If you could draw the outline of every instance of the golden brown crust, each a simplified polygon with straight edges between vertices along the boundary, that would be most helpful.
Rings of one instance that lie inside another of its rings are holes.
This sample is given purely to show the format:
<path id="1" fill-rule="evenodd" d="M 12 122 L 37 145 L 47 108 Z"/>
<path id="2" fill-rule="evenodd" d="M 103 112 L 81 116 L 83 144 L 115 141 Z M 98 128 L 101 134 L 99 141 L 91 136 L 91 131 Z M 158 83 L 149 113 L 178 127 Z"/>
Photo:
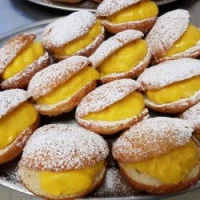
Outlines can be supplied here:
<path id="1" fill-rule="evenodd" d="M 120 131 L 128 128 L 132 126 L 142 120 L 146 117 L 148 117 L 148 110 L 146 109 L 136 117 L 135 115 L 133 118 L 126 119 L 128 120 L 124 120 L 113 122 L 99 121 L 89 120 L 85 120 L 81 118 L 76 115 L 76 119 L 81 126 L 87 129 L 95 132 L 102 135 L 109 135 L 114 134 Z"/>
<path id="2" fill-rule="evenodd" d="M 0 85 L 3 90 L 17 88 L 22 88 L 26 89 L 29 83 L 29 82 L 34 75 L 39 71 L 45 68 L 49 65 L 51 61 L 49 56 L 48 53 L 46 53 L 37 60 L 28 66 L 22 71 L 18 73 L 12 77 L 8 79 L 3 81 Z"/>
<path id="3" fill-rule="evenodd" d="M 13 142 L 8 146 L 3 149 L 0 150 L 0 164 L 7 162 L 13 159 L 19 155 L 22 151 L 26 143 L 30 137 L 37 128 L 39 126 L 40 120 L 39 115 L 36 121 L 36 122 L 26 129 L 16 138 L 14 142 Z"/>
<path id="4" fill-rule="evenodd" d="M 77 55 L 88 57 L 94 53 L 94 52 L 100 45 L 104 40 L 105 36 L 105 31 L 103 27 L 102 28 L 102 33 L 92 42 L 94 43 L 92 43 L 86 47 L 80 50 L 74 54 L 73 55 Z M 59 61 L 67 58 L 71 56 L 73 56 L 71 55 L 69 56 L 59 56 L 53 53 L 53 49 L 52 51 L 52 57 L 57 61 Z"/>
<path id="5" fill-rule="evenodd" d="M 27 185 L 23 179 L 25 178 L 21 175 L 20 177 L 21 181 L 25 187 L 26 188 L 32 193 L 44 199 L 53 200 L 72 200 L 82 197 L 86 196 L 86 195 L 95 190 L 103 183 L 106 173 L 106 162 L 103 169 L 98 175 L 98 178 L 97 176 L 95 182 L 93 182 L 93 184 L 88 190 L 81 193 L 77 195 L 73 195 L 67 196 L 69 195 L 63 195 L 63 196 L 59 198 L 51 195 L 45 194 L 43 191 L 44 194 L 38 194 L 37 191 L 33 191 L 33 189 L 29 188 L 31 187 Z M 20 167 L 19 171 L 24 171 L 24 168 L 26 167 Z"/>
<path id="6" fill-rule="evenodd" d="M 135 78 L 141 74 L 149 65 L 151 61 L 151 54 L 149 49 L 148 52 L 146 56 L 143 61 L 142 61 L 132 69 L 130 71 L 126 72 L 118 73 L 114 73 L 101 77 L 100 80 L 102 83 L 107 83 L 118 79 L 131 78 Z"/>
<path id="7" fill-rule="evenodd" d="M 95 82 L 97 81 L 92 81 L 94 82 L 89 83 L 86 85 L 80 90 L 70 98 L 66 100 L 63 100 L 63 101 L 56 104 L 50 105 L 41 105 L 37 104 L 36 107 L 36 108 L 41 115 L 54 116 L 56 116 L 66 112 L 69 112 L 75 108 L 80 102 L 84 96 L 85 96 L 91 91 L 96 88 L 97 83 Z"/>
<path id="8" fill-rule="evenodd" d="M 178 101 L 172 103 L 164 104 L 157 104 L 146 97 L 145 99 L 145 103 L 147 107 L 148 108 L 158 112 L 165 113 L 174 114 L 181 113 L 185 111 L 189 108 L 195 104 L 200 101 L 200 91 L 198 91 L 191 97 L 186 99 L 182 99 Z"/>
<path id="9" fill-rule="evenodd" d="M 15 36 L 8 40 L 6 44 L 0 49 L 0 75 L 2 74 L 8 64 L 10 64 L 17 55 L 25 48 L 30 44 L 31 44 L 36 37 L 34 34 L 28 33 L 24 33 Z"/>
<path id="10" fill-rule="evenodd" d="M 200 168 L 198 163 L 198 169 L 194 177 L 193 175 L 191 178 L 187 177 L 187 179 L 182 181 L 181 183 L 175 185 L 171 184 L 161 184 L 157 186 L 155 185 L 150 185 L 144 184 L 140 182 L 136 181 L 126 173 L 126 172 L 122 165 L 120 165 L 120 170 L 122 174 L 126 179 L 128 183 L 132 186 L 147 192 L 149 193 L 156 194 L 167 194 L 172 193 L 179 192 L 183 190 L 185 190 L 192 186 L 192 185 L 196 184 L 199 179 L 200 175 Z"/>
<path id="11" fill-rule="evenodd" d="M 115 34 L 116 33 L 126 30 L 131 29 L 138 30 L 144 32 L 146 32 L 153 27 L 153 26 L 156 22 L 157 17 L 152 17 L 154 18 L 151 18 L 139 21 L 123 23 L 119 24 L 116 24 L 112 23 L 105 19 L 102 19 L 102 23 L 108 32 Z"/>

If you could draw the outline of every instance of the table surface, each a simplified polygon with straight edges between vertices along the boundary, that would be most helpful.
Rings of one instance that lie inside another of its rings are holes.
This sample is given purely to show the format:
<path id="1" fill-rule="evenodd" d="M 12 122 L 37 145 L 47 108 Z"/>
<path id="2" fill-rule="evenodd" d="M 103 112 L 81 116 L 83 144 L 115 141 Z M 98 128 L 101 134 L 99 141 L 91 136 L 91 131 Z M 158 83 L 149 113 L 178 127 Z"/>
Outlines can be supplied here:
<path id="1" fill-rule="evenodd" d="M 66 15 L 70 13 L 71 12 L 65 11 L 57 10 L 40 6 L 29 2 L 25 0 L 0 0 L 0 5 L 1 9 L 0 14 L 0 37 L 8 32 L 13 29 L 22 26 L 35 22 L 46 19 L 53 18 Z M 160 14 L 161 14 L 168 11 L 179 8 L 187 9 L 190 11 L 191 15 L 191 23 L 192 23 L 200 27 L 200 1 L 198 0 L 180 0 L 176 2 L 168 5 L 162 6 L 160 9 Z M 182 199 L 186 200 L 187 199 L 191 199 L 195 200 L 199 199 L 200 194 L 200 190 L 188 194 L 182 195 L 178 198 L 177 197 L 171 198 L 169 198 L 169 200 Z M 2 188 L 4 192 L 5 191 L 7 190 Z M 1 191 L 0 193 L 2 193 L 2 189 Z M 3 199 L 6 200 L 8 199 Z"/>

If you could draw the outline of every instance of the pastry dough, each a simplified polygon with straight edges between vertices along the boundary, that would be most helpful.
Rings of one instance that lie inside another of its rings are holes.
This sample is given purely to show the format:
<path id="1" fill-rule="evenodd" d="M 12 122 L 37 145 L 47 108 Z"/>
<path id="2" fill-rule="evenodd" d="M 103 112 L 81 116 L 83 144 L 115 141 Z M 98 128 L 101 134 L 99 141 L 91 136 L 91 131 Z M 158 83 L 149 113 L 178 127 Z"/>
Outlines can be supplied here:
<path id="1" fill-rule="evenodd" d="M 39 116 L 32 104 L 28 102 L 29 96 L 27 92 L 23 90 L 19 89 L 13 89 L 9 90 L 0 92 L 0 164 L 7 162 L 13 159 L 19 155 L 22 151 L 27 141 L 36 128 L 38 127 L 39 123 Z"/>
<path id="2" fill-rule="evenodd" d="M 46 48 L 52 55 L 56 60 L 61 60 L 73 55 L 77 55 L 90 56 L 95 50 L 104 40 L 104 28 L 99 20 L 97 20 L 95 16 L 91 13 L 87 11 L 80 11 L 71 14 L 65 17 L 61 18 L 50 24 L 44 29 L 43 34 L 43 43 Z"/>
<path id="3" fill-rule="evenodd" d="M 164 194 L 181 191 L 188 188 L 199 180 L 200 172 L 199 152 L 199 148 L 195 142 L 191 140 L 192 132 L 194 131 L 193 126 L 189 121 L 176 118 L 157 117 L 144 120 L 124 133 L 113 145 L 113 156 L 118 162 L 123 175 L 124 175 L 132 186 L 150 193 L 159 194 Z"/>
<path id="4" fill-rule="evenodd" d="M 139 30 L 143 32 L 146 32 L 153 27 L 154 23 L 155 24 L 158 12 L 158 8 L 155 2 L 147 0 L 146 1 L 138 0 L 104 0 L 98 7 L 96 13 L 97 17 L 102 20 L 103 25 L 105 26 L 106 30 L 112 33 L 116 33 L 121 32 L 121 31 L 130 29 Z"/>
<path id="5" fill-rule="evenodd" d="M 99 46 L 92 56 L 89 57 L 92 63 L 92 66 L 97 69 L 100 73 L 100 78 L 101 82 L 106 83 L 117 79 L 128 78 L 134 78 L 144 71 L 145 68 L 149 65 L 151 58 L 151 54 L 147 44 L 144 40 L 140 39 L 143 37 L 143 33 L 139 31 L 132 30 L 128 30 L 119 33 L 105 41 Z"/>
<path id="6" fill-rule="evenodd" d="M 56 64 L 54 64 L 36 74 L 32 79 L 28 87 L 28 91 L 31 95 L 36 103 L 36 108 L 42 115 L 55 116 L 70 111 L 76 107 L 84 96 L 91 91 L 96 87 L 96 82 L 99 78 L 99 73 L 94 69 L 89 66 L 90 62 L 86 57 L 78 56 L 72 56 Z"/>
<path id="7" fill-rule="evenodd" d="M 182 9 L 178 9 L 169 12 L 159 17 L 156 23 L 152 29 L 147 35 L 146 39 L 151 49 L 153 57 L 153 63 L 159 63 L 168 60 L 172 60 L 180 58 L 185 58 L 189 57 L 194 58 L 198 57 L 200 54 L 200 30 L 196 27 L 190 24 L 189 19 L 190 16 L 188 11 Z"/>
<path id="8" fill-rule="evenodd" d="M 48 54 L 49 53 L 45 53 L 44 49 L 40 43 L 41 42 L 33 42 L 36 37 L 34 34 L 28 33 L 23 33 L 18 35 L 17 35 L 7 41 L 7 42 L 0 50 L 0 77 L 1 81 L 0 86 L 2 89 L 21 88 L 26 88 L 29 82 L 33 75 L 50 64 L 50 58 Z"/>
<path id="9" fill-rule="evenodd" d="M 68 125 L 64 124 L 51 124 L 39 128 L 29 140 L 24 150 L 20 163 L 19 172 L 22 182 L 28 190 L 29 190 L 33 193 L 46 199 L 72 199 L 79 198 L 86 195 L 98 187 L 102 183 L 106 170 L 106 162 L 105 160 L 109 152 L 107 144 L 102 137 L 90 131 L 84 129 L 75 124 Z"/>
<path id="10" fill-rule="evenodd" d="M 148 69 L 139 76 L 138 81 L 142 85 L 142 89 L 144 92 L 146 97 L 145 98 L 146 106 L 151 109 L 161 112 L 166 113 L 179 113 L 184 111 L 196 103 L 200 101 L 200 67 L 199 69 L 200 62 L 199 60 L 188 58 L 176 59 L 178 60 L 167 61 L 159 64 Z"/>
<path id="11" fill-rule="evenodd" d="M 129 79 L 122 79 L 120 80 L 116 80 L 109 83 L 103 85 L 97 88 L 86 96 L 83 99 L 76 109 L 76 119 L 80 125 L 88 129 L 100 134 L 114 134 L 122 130 L 126 129 L 135 124 L 149 114 L 144 105 L 144 101 L 143 97 L 137 90 L 140 86 L 136 81 Z"/>

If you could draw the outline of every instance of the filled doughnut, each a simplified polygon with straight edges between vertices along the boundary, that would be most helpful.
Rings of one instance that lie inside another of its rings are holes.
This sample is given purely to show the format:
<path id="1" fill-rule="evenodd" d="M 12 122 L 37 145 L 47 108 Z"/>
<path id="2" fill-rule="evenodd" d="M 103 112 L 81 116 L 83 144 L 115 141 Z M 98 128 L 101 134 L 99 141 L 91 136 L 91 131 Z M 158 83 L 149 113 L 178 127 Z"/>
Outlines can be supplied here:
<path id="1" fill-rule="evenodd" d="M 45 47 L 52 55 L 56 60 L 61 60 L 73 55 L 77 55 L 90 56 L 95 50 L 104 40 L 104 28 L 101 23 L 101 21 L 97 19 L 93 14 L 87 11 L 78 11 L 80 12 L 75 12 L 65 17 L 61 18 L 50 24 L 44 29 L 43 34 L 43 43 Z"/>
<path id="2" fill-rule="evenodd" d="M 27 141 L 33 132 L 39 125 L 39 117 L 38 113 L 32 104 L 28 101 L 29 97 L 28 93 L 26 91 L 19 89 L 9 89 L 11 90 L 1 91 L 0 94 L 0 164 L 7 162 L 13 159 L 19 155 L 22 151 Z"/>
<path id="3" fill-rule="evenodd" d="M 76 119 L 80 125 L 88 129 L 100 134 L 113 134 L 117 132 L 128 128 L 144 118 L 148 114 L 148 110 L 145 107 L 144 99 L 142 94 L 137 91 L 140 86 L 136 81 L 129 79 L 123 79 L 119 80 L 116 80 L 109 83 L 103 85 L 97 88 L 82 99 L 76 110 Z"/>
<path id="4" fill-rule="evenodd" d="M 51 124 L 42 127 L 35 131 L 35 132 L 26 145 L 19 165 L 19 173 L 22 182 L 27 189 L 36 195 L 46 199 L 52 199 L 56 200 L 67 199 L 75 199 L 86 195 L 97 188 L 103 181 L 106 170 L 106 159 L 109 150 L 106 142 L 102 137 L 92 132 L 82 128 L 77 125 L 55 124 Z"/>
<path id="5" fill-rule="evenodd" d="M 73 56 L 57 63 L 52 65 L 45 69 L 44 69 L 36 74 L 35 75 L 30 82 L 28 89 L 29 94 L 33 97 L 36 105 L 36 109 L 43 115 L 54 116 L 70 111 L 78 105 L 82 98 L 96 87 L 96 82 L 99 78 L 99 74 L 94 68 L 90 67 L 90 61 L 86 57 L 80 56 Z"/>
<path id="6" fill-rule="evenodd" d="M 180 58 L 186 58 L 184 57 L 195 58 L 200 55 L 200 29 L 189 22 L 189 18 L 190 16 L 188 11 L 179 9 L 168 12 L 160 17 L 159 17 L 156 23 L 147 36 L 146 39 L 152 51 L 153 59 L 153 63 L 158 63 L 162 62 L 166 60 L 172 60 Z"/>
<path id="7" fill-rule="evenodd" d="M 121 31 L 130 29 L 139 30 L 143 32 L 146 32 L 153 27 L 154 23 L 155 24 L 158 13 L 158 8 L 155 2 L 150 0 L 117 0 L 119 1 L 113 0 L 104 0 L 98 7 L 96 13 L 97 17 L 102 20 L 103 25 L 105 26 L 106 30 L 112 33 L 116 33 L 121 32 Z"/>
<path id="8" fill-rule="evenodd" d="M 139 31 L 132 30 L 128 30 L 119 33 L 105 41 L 100 45 L 94 53 L 88 58 L 92 61 L 92 66 L 97 69 L 100 73 L 100 78 L 101 82 L 106 83 L 117 79 L 128 78 L 134 78 L 144 71 L 145 68 L 149 65 L 151 58 L 151 54 L 147 44 L 145 40 L 141 39 L 143 37 L 143 33 Z"/>
<path id="9" fill-rule="evenodd" d="M 200 175 L 199 148 L 195 142 L 191 139 L 192 133 L 194 130 L 192 125 L 186 120 L 175 118 L 158 117 L 156 118 L 151 118 L 144 120 L 124 133 L 113 145 L 113 157 L 117 160 L 122 173 L 127 180 L 132 186 L 147 192 L 157 194 L 166 194 L 174 192 L 178 192 L 186 189 L 198 182 Z"/>
<path id="10" fill-rule="evenodd" d="M 46 53 L 43 47 L 40 42 L 33 42 L 36 37 L 34 34 L 28 33 L 23 33 L 13 37 L 6 42 L 4 46 L 0 48 L 0 86 L 3 90 L 7 89 L 18 88 L 26 88 L 30 80 L 35 73 L 46 67 L 50 64 L 50 59 L 48 53 Z"/>
<path id="11" fill-rule="evenodd" d="M 159 112 L 166 113 L 180 113 L 186 110 L 192 106 L 196 103 L 200 101 L 200 61 L 196 59 L 188 58 L 179 59 L 170 61 L 166 61 L 157 65 L 153 66 L 145 71 L 139 76 L 138 81 L 141 85 L 146 98 L 145 97 L 146 106 L 151 109 Z"/>

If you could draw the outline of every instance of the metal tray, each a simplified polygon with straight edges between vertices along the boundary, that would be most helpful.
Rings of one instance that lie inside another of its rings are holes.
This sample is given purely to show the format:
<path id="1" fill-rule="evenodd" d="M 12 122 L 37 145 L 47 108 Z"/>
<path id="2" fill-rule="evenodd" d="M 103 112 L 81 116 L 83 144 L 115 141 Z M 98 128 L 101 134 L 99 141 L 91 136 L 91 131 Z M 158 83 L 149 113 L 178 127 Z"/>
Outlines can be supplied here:
<path id="1" fill-rule="evenodd" d="M 83 0 L 82 2 L 76 3 L 65 3 L 52 0 L 26 0 L 33 3 L 56 9 L 65 10 L 75 11 L 80 10 L 86 10 L 90 11 L 95 12 L 98 5 L 98 3 L 97 3 L 92 0 Z M 157 0 L 156 2 L 159 6 L 174 2 L 179 0 Z"/>
<path id="2" fill-rule="evenodd" d="M 96 199 L 101 199 L 99 198 L 106 199 L 120 200 L 141 199 L 159 199 L 167 196 L 154 196 L 139 190 L 130 187 L 123 178 L 120 174 L 116 163 L 113 159 L 111 155 L 111 150 L 108 159 L 108 168 L 105 180 L 103 185 L 93 193 L 85 198 Z M 22 186 L 19 179 L 18 172 L 18 161 L 20 160 L 20 156 L 12 161 L 6 164 L 0 165 L 0 184 L 12 189 L 19 191 L 26 194 L 33 195 Z M 35 23 L 25 27 L 18 28 L 10 32 L 0 36 L 0 48 L 7 40 L 7 39 L 21 32 L 31 32 L 37 35 L 37 39 L 40 40 L 43 29 L 46 25 L 55 20 L 56 19 L 47 20 Z M 71 113 L 65 114 L 54 118 L 50 118 L 42 116 L 41 119 L 41 125 L 52 123 L 75 123 L 74 117 L 74 113 L 72 111 Z M 105 138 L 111 148 L 112 143 L 119 135 L 113 136 L 106 136 Z M 183 193 L 191 191 L 195 189 L 200 188 L 200 180 L 196 185 L 192 187 L 188 190 L 181 192 Z M 169 196 L 178 195 L 182 193 L 177 193 Z M 150 113 L 154 116 L 158 114 L 152 113 Z"/>

